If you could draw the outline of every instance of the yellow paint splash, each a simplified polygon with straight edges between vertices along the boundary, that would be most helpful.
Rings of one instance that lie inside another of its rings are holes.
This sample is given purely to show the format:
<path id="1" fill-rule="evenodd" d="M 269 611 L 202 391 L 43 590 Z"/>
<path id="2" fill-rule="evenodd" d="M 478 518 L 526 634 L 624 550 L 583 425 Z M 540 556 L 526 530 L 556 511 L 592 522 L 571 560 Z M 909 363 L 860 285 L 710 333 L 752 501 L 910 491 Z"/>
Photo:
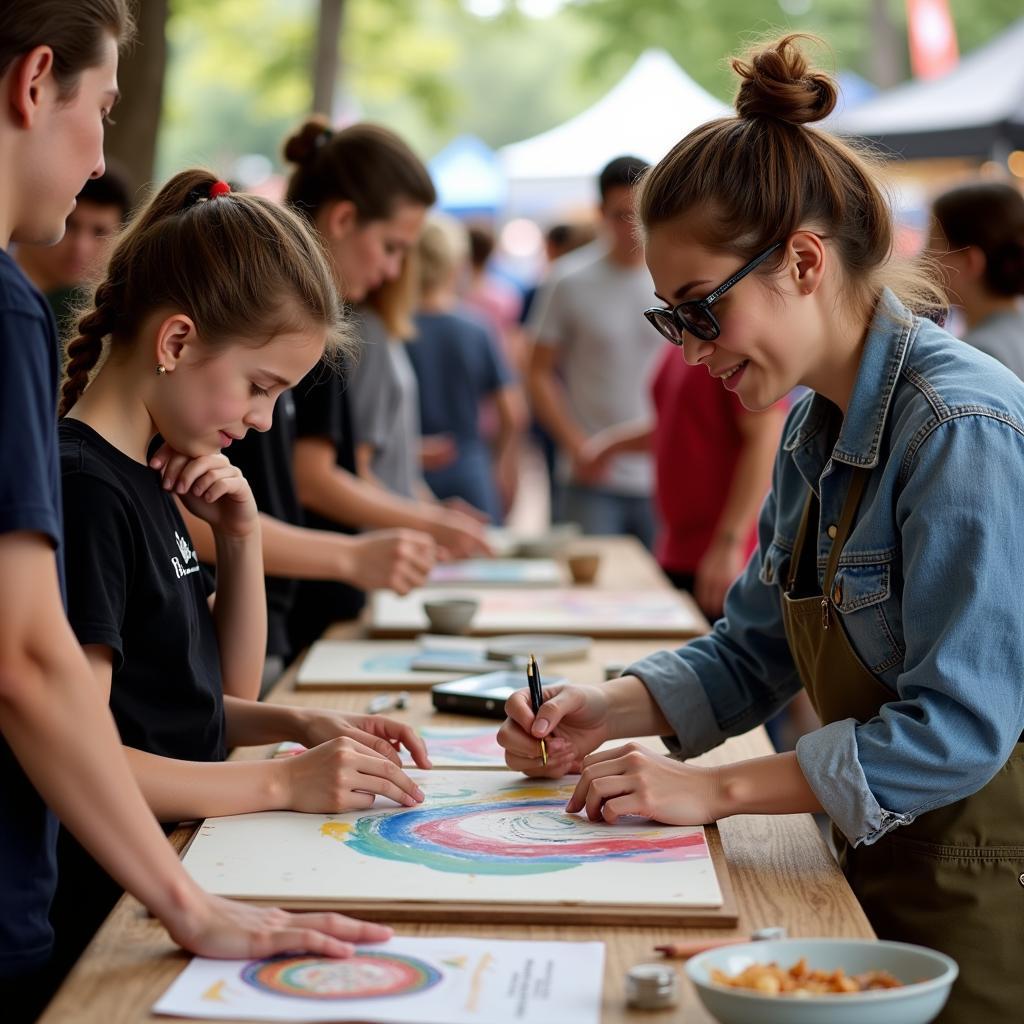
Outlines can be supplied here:
<path id="1" fill-rule="evenodd" d="M 457 956 L 441 960 L 445 965 L 460 969 L 465 967 L 468 958 L 465 956 Z"/>
<path id="2" fill-rule="evenodd" d="M 352 831 L 352 824 L 338 821 L 328 821 L 321 826 L 320 831 L 322 836 L 328 837 L 340 842 L 346 841 L 347 835 Z"/>
<path id="3" fill-rule="evenodd" d="M 484 971 L 495 961 L 489 952 L 483 956 L 474 971 L 471 979 L 468 998 L 466 1004 L 466 1009 L 471 1012 L 477 1012 L 482 987 Z"/>
<path id="4" fill-rule="evenodd" d="M 227 981 L 222 979 L 216 982 L 204 991 L 202 995 L 202 1000 L 213 1002 L 227 1002 L 224 991 L 227 985 Z"/>

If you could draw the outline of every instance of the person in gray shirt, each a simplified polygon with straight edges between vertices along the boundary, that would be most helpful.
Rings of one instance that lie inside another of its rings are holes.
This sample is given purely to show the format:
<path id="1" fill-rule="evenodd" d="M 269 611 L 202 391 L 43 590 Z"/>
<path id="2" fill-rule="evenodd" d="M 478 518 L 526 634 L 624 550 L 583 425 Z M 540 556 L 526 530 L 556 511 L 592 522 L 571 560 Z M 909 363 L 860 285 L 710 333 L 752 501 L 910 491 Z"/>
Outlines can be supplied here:
<path id="1" fill-rule="evenodd" d="M 537 420 L 555 440 L 559 450 L 556 470 L 561 518 L 579 522 L 586 534 L 633 534 L 650 547 L 654 532 L 652 458 L 647 452 L 618 455 L 601 477 L 588 472 L 582 455 L 586 441 L 601 430 L 625 423 L 652 419 L 648 382 L 662 344 L 655 333 L 645 329 L 642 312 L 654 299 L 654 288 L 634 228 L 633 185 L 648 166 L 636 157 L 618 157 L 604 168 L 599 179 L 604 238 L 558 262 L 537 296 L 527 326 L 533 341 L 527 381 Z"/>
<path id="2" fill-rule="evenodd" d="M 994 182 L 977 182 L 955 188 L 939 196 L 933 204 L 934 219 L 930 247 L 939 257 L 949 297 L 963 309 L 967 327 L 963 340 L 1001 362 L 1024 380 L 1024 309 L 1019 298 L 1024 294 L 1024 196 L 1011 185 Z"/>

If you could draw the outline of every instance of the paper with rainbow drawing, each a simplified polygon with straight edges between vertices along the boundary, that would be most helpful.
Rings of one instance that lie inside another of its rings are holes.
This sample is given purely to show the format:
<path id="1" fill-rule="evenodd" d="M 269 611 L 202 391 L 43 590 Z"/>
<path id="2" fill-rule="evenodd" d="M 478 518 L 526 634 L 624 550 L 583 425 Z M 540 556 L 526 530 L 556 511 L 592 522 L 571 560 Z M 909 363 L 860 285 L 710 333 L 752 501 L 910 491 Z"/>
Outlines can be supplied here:
<path id="1" fill-rule="evenodd" d="M 349 960 L 329 960 L 312 956 L 289 956 L 260 961 L 194 959 L 154 1007 L 155 1012 L 189 1017 L 303 1022 L 372 1021 L 381 1024 L 511 1024 L 515 1021 L 557 1021 L 561 1024 L 597 1024 L 600 1012 L 604 950 L 603 943 L 526 942 L 489 939 L 397 937 L 385 944 L 361 946 Z"/>
<path id="2" fill-rule="evenodd" d="M 637 818 L 610 825 L 566 813 L 564 807 L 576 780 L 529 780 L 508 771 L 410 772 L 427 795 L 424 804 L 407 810 L 379 801 L 373 810 L 330 815 L 269 812 L 206 820 L 184 858 L 185 867 L 201 886 L 220 895 L 270 900 L 429 903 L 527 903 L 531 905 L 718 907 L 724 902 L 702 827 L 672 827 Z M 525 888 L 509 884 L 528 875 Z"/>

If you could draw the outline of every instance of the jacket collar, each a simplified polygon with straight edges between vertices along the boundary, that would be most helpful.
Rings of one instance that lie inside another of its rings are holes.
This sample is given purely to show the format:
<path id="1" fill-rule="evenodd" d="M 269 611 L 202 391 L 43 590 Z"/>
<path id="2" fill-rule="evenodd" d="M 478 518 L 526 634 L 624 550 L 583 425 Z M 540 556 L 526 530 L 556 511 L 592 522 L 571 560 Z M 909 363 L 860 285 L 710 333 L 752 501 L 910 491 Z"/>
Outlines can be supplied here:
<path id="1" fill-rule="evenodd" d="M 884 289 L 878 301 L 868 331 L 848 410 L 833 451 L 820 453 L 826 458 L 856 466 L 872 468 L 878 465 L 880 443 L 893 395 L 913 336 L 914 316 L 889 289 Z M 816 392 L 784 441 L 784 450 L 794 453 L 823 432 L 835 410 L 834 404 Z"/>

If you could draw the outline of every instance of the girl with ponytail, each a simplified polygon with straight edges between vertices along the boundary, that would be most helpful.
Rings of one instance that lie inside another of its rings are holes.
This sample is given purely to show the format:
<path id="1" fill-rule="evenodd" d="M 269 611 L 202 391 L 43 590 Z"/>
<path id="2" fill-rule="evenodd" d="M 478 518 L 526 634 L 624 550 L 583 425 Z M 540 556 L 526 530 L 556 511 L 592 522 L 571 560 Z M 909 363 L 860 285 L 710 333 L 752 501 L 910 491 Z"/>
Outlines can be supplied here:
<path id="1" fill-rule="evenodd" d="M 404 742 L 425 767 L 425 749 L 410 728 L 385 718 L 265 705 L 256 702 L 267 638 L 259 518 L 249 485 L 221 451 L 248 431 L 268 429 L 276 399 L 324 356 L 336 357 L 347 344 L 334 284 L 319 242 L 300 218 L 267 200 L 234 192 L 208 172 L 195 170 L 171 178 L 115 244 L 108 271 L 69 346 L 59 429 L 64 505 L 69 618 L 117 723 L 130 765 L 153 811 L 161 823 L 276 808 L 330 813 L 371 804 L 378 793 L 410 806 L 423 796 L 401 768 L 396 746 Z M 71 843 L 61 849 L 62 882 L 53 914 L 56 921 L 83 921 L 82 892 L 99 912 L 116 892 Z M 211 596 L 175 499 L 211 528 L 216 547 L 217 593 Z M 223 764 L 229 747 L 295 739 L 311 749 L 287 760 Z"/>
<path id="2" fill-rule="evenodd" d="M 134 33 L 126 0 L 5 0 L 0 6 L 0 345 L 0 657 L 0 1001 L 5 1022 L 31 1021 L 48 1001 L 61 977 L 53 962 L 53 932 L 48 913 L 56 887 L 57 815 L 114 877 L 165 923 L 173 939 L 199 955 L 230 957 L 264 956 L 298 948 L 325 955 L 348 955 L 352 942 L 387 937 L 387 930 L 332 915 L 296 915 L 234 903 L 204 894 L 186 875 L 150 813 L 130 771 L 107 708 L 65 615 L 60 484 L 56 430 L 57 338 L 46 304 L 6 252 L 12 242 L 53 243 L 62 237 L 65 219 L 86 179 L 103 174 L 103 124 L 117 100 L 118 50 Z"/>
<path id="3" fill-rule="evenodd" d="M 1024 504 L 1024 386 L 1001 365 L 961 343 L 916 311 L 934 311 L 942 296 L 921 270 L 895 263 L 892 217 L 869 161 L 815 125 L 835 106 L 836 86 L 830 77 L 811 68 L 792 35 L 733 62 L 740 81 L 735 114 L 691 131 L 640 183 L 638 207 L 648 261 L 661 303 L 645 316 L 691 365 L 702 365 L 751 410 L 766 409 L 799 384 L 811 390 L 790 412 L 759 524 L 759 547 L 727 595 L 724 614 L 710 634 L 677 651 L 663 651 L 630 666 L 623 678 L 599 686 L 551 686 L 536 717 L 524 692 L 512 696 L 500 735 L 510 765 L 536 775 L 583 771 L 567 809 L 610 822 L 634 813 L 677 824 L 701 824 L 739 813 L 827 812 L 843 869 L 879 936 L 935 946 L 957 959 L 961 970 L 941 1022 L 1018 1019 L 1024 996 L 1020 870 L 1024 859 L 1024 613 L 1015 569 L 1024 562 L 1019 510 Z M 823 723 L 788 754 L 703 769 L 683 761 L 763 723 L 803 687 Z M 639 746 L 593 752 L 610 737 L 644 734 L 668 736 L 672 760 Z M 547 740 L 548 766 L 538 760 L 539 737 Z"/>

